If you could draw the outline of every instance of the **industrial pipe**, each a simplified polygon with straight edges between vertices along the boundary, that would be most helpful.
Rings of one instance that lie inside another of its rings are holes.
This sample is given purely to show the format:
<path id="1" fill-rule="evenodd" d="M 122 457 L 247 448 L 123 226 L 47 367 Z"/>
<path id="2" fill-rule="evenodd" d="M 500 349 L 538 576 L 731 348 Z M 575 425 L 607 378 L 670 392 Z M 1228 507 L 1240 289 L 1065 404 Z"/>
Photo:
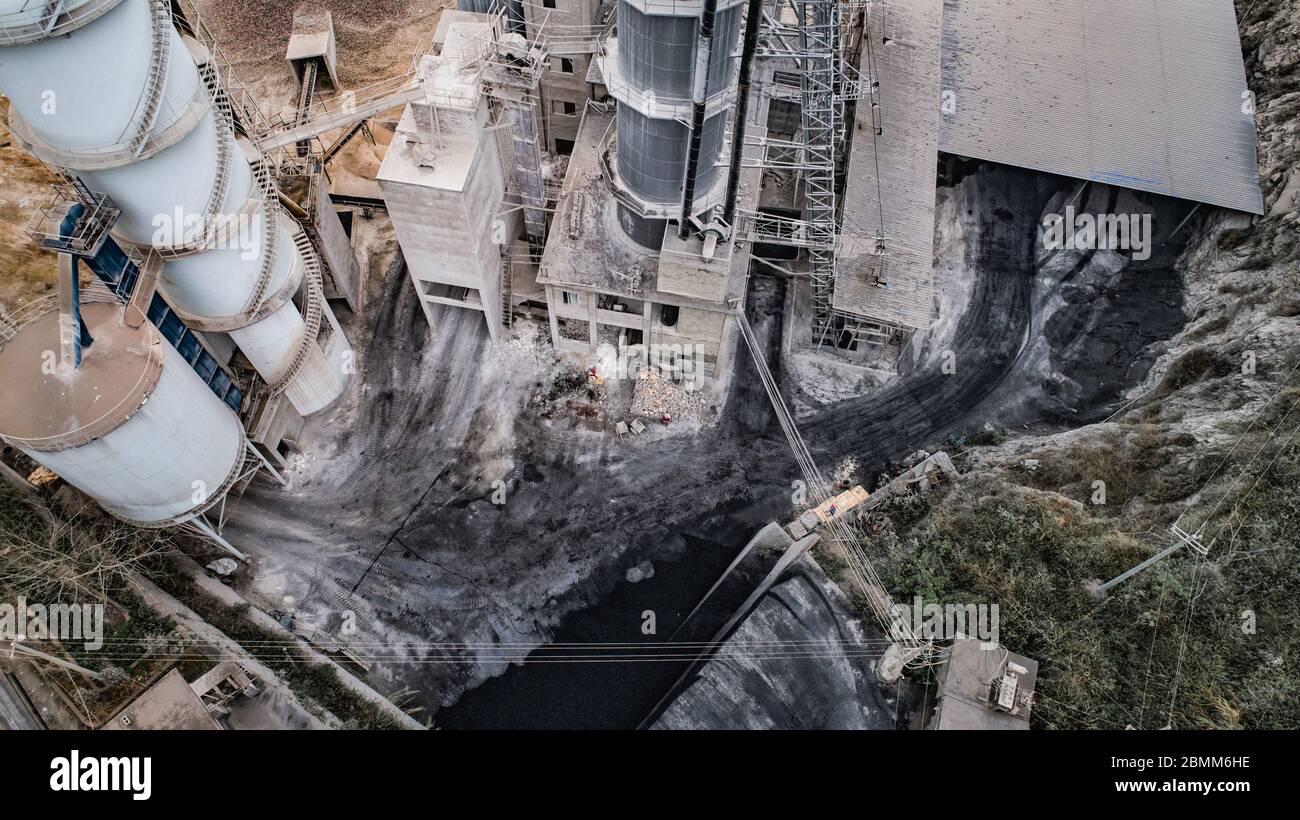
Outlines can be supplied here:
<path id="1" fill-rule="evenodd" d="M 754 59 L 758 42 L 764 0 L 749 0 L 745 25 L 745 34 L 739 68 L 738 93 L 735 110 L 727 192 L 724 202 L 723 221 L 729 225 L 733 224 L 736 210 L 747 120 L 747 113 Z"/>
<path id="2" fill-rule="evenodd" d="M 691 131 L 687 157 L 683 190 L 682 212 L 679 222 L 679 238 L 686 239 L 690 234 L 690 220 L 695 196 L 703 127 L 705 118 L 707 92 L 717 6 L 717 0 L 705 0 L 701 19 L 699 41 L 693 74 Z"/>

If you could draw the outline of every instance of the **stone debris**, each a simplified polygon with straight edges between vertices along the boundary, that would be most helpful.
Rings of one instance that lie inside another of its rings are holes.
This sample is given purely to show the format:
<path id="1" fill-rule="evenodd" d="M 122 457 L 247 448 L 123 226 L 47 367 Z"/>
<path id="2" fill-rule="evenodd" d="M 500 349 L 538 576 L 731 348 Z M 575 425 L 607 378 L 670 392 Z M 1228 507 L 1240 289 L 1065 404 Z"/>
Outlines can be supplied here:
<path id="1" fill-rule="evenodd" d="M 218 576 L 223 577 L 227 577 L 234 574 L 238 568 L 238 564 L 233 558 L 221 558 L 206 565 L 206 568 Z"/>
<path id="2" fill-rule="evenodd" d="M 688 389 L 686 382 L 669 380 L 654 370 L 644 368 L 638 376 L 631 407 L 631 415 L 659 420 L 664 415 L 670 416 L 673 424 L 684 423 L 700 423 L 706 420 L 710 407 L 704 393 Z"/>
<path id="3" fill-rule="evenodd" d="M 858 472 L 859 467 L 857 459 L 851 456 L 847 456 L 838 463 L 835 468 L 832 476 L 832 480 L 837 487 L 846 487 L 852 485 Z"/>
<path id="4" fill-rule="evenodd" d="M 652 562 L 647 560 L 642 562 L 626 571 L 626 580 L 631 583 L 638 583 L 654 576 L 654 568 Z"/>

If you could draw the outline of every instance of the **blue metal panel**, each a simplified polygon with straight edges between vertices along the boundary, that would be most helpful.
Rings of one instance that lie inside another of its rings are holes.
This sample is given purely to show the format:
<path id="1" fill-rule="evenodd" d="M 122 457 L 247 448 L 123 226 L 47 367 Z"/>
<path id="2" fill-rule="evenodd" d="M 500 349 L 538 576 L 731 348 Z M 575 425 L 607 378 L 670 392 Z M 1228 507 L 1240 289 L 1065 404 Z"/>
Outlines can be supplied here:
<path id="1" fill-rule="evenodd" d="M 216 362 L 210 356 L 204 355 L 197 355 L 193 363 L 194 369 L 198 374 L 206 383 L 210 384 L 213 376 L 217 371 Z"/>
<path id="2" fill-rule="evenodd" d="M 151 304 L 147 314 L 150 321 L 156 325 L 160 325 L 165 316 L 170 312 L 170 308 L 161 300 L 156 299 Z"/>
<path id="3" fill-rule="evenodd" d="M 192 335 L 187 329 L 175 343 L 176 348 L 186 360 L 192 364 L 196 364 L 199 358 L 203 355 L 204 351 L 198 339 Z"/>
<path id="4" fill-rule="evenodd" d="M 232 386 L 228 376 L 222 370 L 216 370 L 208 384 L 218 396 L 224 396 Z"/>
<path id="5" fill-rule="evenodd" d="M 187 329 L 183 322 L 173 313 L 169 312 L 160 325 L 160 329 L 164 337 L 175 346 L 178 345 L 183 335 L 186 333 Z"/>
<path id="6" fill-rule="evenodd" d="M 164 337 L 173 344 L 215 394 L 235 412 L 239 414 L 242 404 L 243 394 L 231 381 L 215 359 L 199 342 L 192 332 L 169 307 L 159 293 L 155 293 L 147 313 L 149 320 L 157 326 Z M 129 299 L 139 277 L 139 271 L 115 242 L 109 237 L 95 257 L 85 261 L 99 279 L 112 288 L 122 299 Z M 63 226 L 63 233 L 71 233 L 80 214 L 78 205 L 71 208 Z"/>

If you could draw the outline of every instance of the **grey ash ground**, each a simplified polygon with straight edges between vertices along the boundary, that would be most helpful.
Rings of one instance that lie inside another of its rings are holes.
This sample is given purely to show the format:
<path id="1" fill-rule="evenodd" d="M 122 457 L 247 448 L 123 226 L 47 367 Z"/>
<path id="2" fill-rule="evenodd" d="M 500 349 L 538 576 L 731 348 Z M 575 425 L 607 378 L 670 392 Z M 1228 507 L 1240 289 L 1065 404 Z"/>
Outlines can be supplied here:
<path id="1" fill-rule="evenodd" d="M 528 411 L 528 399 L 544 385 L 553 364 L 549 350 L 521 338 L 492 350 L 480 323 L 449 311 L 430 332 L 400 267 L 394 266 L 373 286 L 367 309 L 347 322 L 360 354 L 360 373 L 346 401 L 311 427 L 288 490 L 253 487 L 233 513 L 230 536 L 255 552 L 257 567 L 250 594 L 264 606 L 292 606 L 304 621 L 335 630 L 353 612 L 361 630 L 351 639 L 377 662 L 369 680 L 385 692 L 409 690 L 437 724 L 476 725 L 474 715 L 493 715 L 495 725 L 544 725 L 546 709 L 562 709 L 591 726 L 636 725 L 640 704 L 654 704 L 673 674 L 631 672 L 617 664 L 509 665 L 559 633 L 639 638 L 640 614 L 649 595 L 671 619 L 688 610 L 752 533 L 766 521 L 788 519 L 795 466 L 744 351 L 718 424 L 690 437 L 626 439 Z M 992 423 L 1034 424 L 1042 430 L 1076 426 L 1114 409 L 1123 390 L 1142 378 L 1158 344 L 1181 327 L 1176 236 L 1121 285 L 1112 270 L 1081 257 L 1060 276 L 1057 265 L 1036 269 L 1034 243 L 1043 209 L 1078 191 L 1078 182 L 995 166 L 964 167 L 951 192 L 963 212 L 960 235 L 970 297 L 944 345 L 957 353 L 957 373 L 943 374 L 930 356 L 879 391 L 816 411 L 800 426 L 824 469 L 847 455 L 858 459 L 866 483 L 911 452 Z M 748 316 L 777 366 L 785 282 L 756 276 L 751 282 Z M 662 580 L 630 595 L 624 573 L 649 560 Z M 1182 206 L 1151 197 L 1159 226 L 1181 222 Z M 1043 295 L 1054 276 L 1065 280 L 1064 298 L 1048 303 Z M 502 672 L 506 673 L 458 706 L 436 714 Z M 506 504 L 492 503 L 496 488 L 505 488 Z M 1140 351 L 1126 341 L 1140 328 Z M 1112 196 L 1101 185 L 1086 196 Z M 600 626 L 583 628 L 583 612 Z"/>

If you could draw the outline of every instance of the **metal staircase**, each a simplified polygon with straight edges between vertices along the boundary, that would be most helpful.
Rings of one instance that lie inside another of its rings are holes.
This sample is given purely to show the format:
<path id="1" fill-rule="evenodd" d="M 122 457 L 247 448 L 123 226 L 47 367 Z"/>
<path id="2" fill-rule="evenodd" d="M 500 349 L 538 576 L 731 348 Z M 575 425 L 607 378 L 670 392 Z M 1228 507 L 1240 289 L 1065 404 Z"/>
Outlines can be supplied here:
<path id="1" fill-rule="evenodd" d="M 303 309 L 303 318 L 306 326 L 293 361 L 276 383 L 268 386 L 272 397 L 280 395 L 284 392 L 302 367 L 312 347 L 316 345 L 321 330 L 324 298 L 321 263 L 310 240 L 304 232 L 298 230 L 294 236 L 294 242 L 305 265 L 305 281 L 306 291 Z"/>
<path id="2" fill-rule="evenodd" d="M 171 48 L 172 16 L 170 0 L 152 0 L 150 6 L 152 29 L 151 54 L 145 86 L 133 117 L 134 133 L 127 144 L 133 156 L 141 157 L 159 113 L 166 84 Z"/>
<path id="3" fill-rule="evenodd" d="M 48 34 L 52 32 L 63 10 L 64 0 L 48 0 L 42 13 L 42 17 L 44 28 L 44 33 Z"/>
<path id="4" fill-rule="evenodd" d="M 501 278 L 500 290 L 501 294 L 502 326 L 507 329 L 513 326 L 513 265 L 510 257 L 507 253 L 502 255 Z"/>
<path id="5" fill-rule="evenodd" d="M 245 307 L 245 311 L 255 311 L 266 295 L 278 261 L 279 193 L 270 169 L 265 161 L 260 159 L 252 163 L 254 179 L 261 198 L 261 210 L 263 217 L 263 246 L 259 277 Z"/>
<path id="6" fill-rule="evenodd" d="M 212 61 L 200 68 L 200 76 L 212 102 L 218 141 L 218 157 L 213 183 L 205 209 L 204 216 L 205 244 L 211 240 L 217 230 L 217 218 L 223 206 L 228 192 L 232 169 L 235 124 L 233 111 L 228 96 L 223 93 L 219 68 Z"/>
<path id="7" fill-rule="evenodd" d="M 540 140 L 535 102 L 521 100 L 507 103 L 507 109 L 510 117 L 512 141 L 516 162 L 516 177 L 524 210 L 525 229 L 530 237 L 538 241 L 545 241 L 545 207 L 540 154 Z"/>
<path id="8" fill-rule="evenodd" d="M 536 241 L 545 241 L 545 195 L 541 169 L 541 141 L 539 123 L 540 79 L 551 56 L 543 37 L 538 37 L 523 54 L 505 44 L 498 43 L 495 51 L 485 63 L 483 73 L 483 91 L 500 102 L 509 121 L 515 164 L 515 178 L 523 208 L 525 228 L 530 238 Z"/>
<path id="9" fill-rule="evenodd" d="M 234 115 L 234 125 L 236 132 L 243 136 L 251 137 L 270 128 L 269 120 L 259 107 L 253 94 L 240 80 L 233 67 L 225 57 L 213 34 L 199 14 L 194 0 L 173 0 L 173 24 L 182 34 L 195 38 L 207 48 L 210 63 L 218 67 L 222 83 L 220 92 L 230 105 Z"/>

